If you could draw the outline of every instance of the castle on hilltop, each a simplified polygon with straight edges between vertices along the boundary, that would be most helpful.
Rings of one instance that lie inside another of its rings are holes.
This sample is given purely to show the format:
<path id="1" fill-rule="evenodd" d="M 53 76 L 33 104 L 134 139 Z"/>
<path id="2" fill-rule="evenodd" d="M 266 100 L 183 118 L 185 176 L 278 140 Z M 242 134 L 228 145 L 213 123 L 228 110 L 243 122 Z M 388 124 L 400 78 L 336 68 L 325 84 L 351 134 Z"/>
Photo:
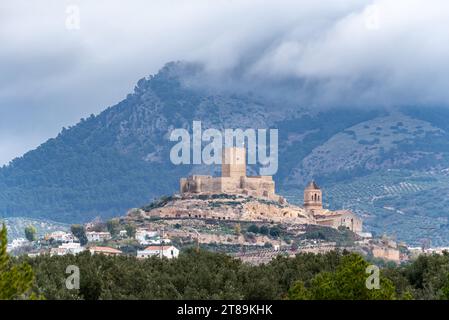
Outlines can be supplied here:
<path id="1" fill-rule="evenodd" d="M 357 233 L 362 233 L 362 220 L 352 212 L 348 210 L 338 210 L 334 211 L 323 208 L 323 204 L 322 191 L 315 181 L 311 181 L 306 187 L 304 191 L 304 199 L 303 208 L 288 204 L 285 198 L 275 193 L 275 183 L 272 176 L 246 176 L 246 149 L 243 147 L 224 148 L 222 155 L 221 177 L 213 177 L 209 175 L 195 175 L 180 179 L 180 195 L 187 198 L 196 194 L 208 195 L 217 194 L 246 195 L 256 198 L 269 200 L 282 207 L 289 206 L 293 210 L 292 212 L 284 211 L 281 216 L 278 216 L 261 213 L 260 219 L 264 221 L 268 218 L 279 221 L 290 219 L 295 216 L 301 219 L 307 219 L 307 223 L 314 224 L 336 228 L 343 227 Z M 174 212 L 175 217 L 191 217 L 191 214 L 187 213 Z M 203 215 L 194 215 L 194 217 L 207 217 Z M 233 217 L 232 219 L 240 219 L 243 217 Z M 231 219 L 230 216 L 225 219 Z M 261 210 L 260 206 L 257 210 Z"/>
<path id="2" fill-rule="evenodd" d="M 185 178 L 181 178 L 180 183 L 180 191 L 181 195 L 185 194 L 206 193 L 211 193 L 242 194 L 257 197 L 263 197 L 272 200 L 278 201 L 282 203 L 286 201 L 284 198 L 275 194 L 275 183 L 271 176 L 246 176 L 246 149 L 243 147 L 232 147 L 230 148 L 224 148 L 222 154 L 221 177 L 213 177 L 209 175 L 195 175 Z"/>

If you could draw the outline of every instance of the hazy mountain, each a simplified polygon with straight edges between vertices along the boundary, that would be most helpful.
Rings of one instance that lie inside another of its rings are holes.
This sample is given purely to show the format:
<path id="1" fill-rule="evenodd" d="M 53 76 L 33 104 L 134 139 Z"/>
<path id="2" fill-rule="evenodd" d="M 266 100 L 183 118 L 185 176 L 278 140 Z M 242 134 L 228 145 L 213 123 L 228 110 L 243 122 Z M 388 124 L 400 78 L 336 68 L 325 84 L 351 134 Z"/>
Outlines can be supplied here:
<path id="1" fill-rule="evenodd" d="M 270 93 L 266 86 L 246 90 L 244 86 L 226 84 L 220 90 L 220 84 L 209 85 L 201 75 L 203 71 L 198 66 L 182 63 L 169 63 L 158 74 L 138 81 L 134 91 L 124 100 L 97 115 L 82 120 L 75 126 L 65 129 L 57 136 L 0 169 L 0 214 L 5 217 L 20 216 L 50 219 L 63 222 L 85 221 L 97 216 L 123 215 L 127 209 L 145 204 L 155 197 L 177 191 L 179 178 L 191 172 L 213 172 L 216 168 L 171 165 L 169 152 L 174 143 L 168 140 L 170 131 L 175 128 L 191 128 L 193 120 L 201 120 L 204 128 L 279 128 L 279 170 L 275 177 L 277 188 L 293 202 L 302 202 L 302 187 L 313 177 L 323 187 L 328 205 L 333 208 L 345 207 L 354 209 L 365 218 L 367 228 L 376 232 L 396 232 L 399 238 L 417 242 L 422 238 L 431 237 L 435 244 L 449 242 L 448 230 L 449 178 L 446 170 L 449 164 L 449 110 L 436 107 L 399 107 L 391 110 L 341 107 L 319 109 L 295 103 L 294 99 L 283 99 L 291 93 L 294 98 L 296 86 L 285 87 L 276 94 L 276 87 Z"/>

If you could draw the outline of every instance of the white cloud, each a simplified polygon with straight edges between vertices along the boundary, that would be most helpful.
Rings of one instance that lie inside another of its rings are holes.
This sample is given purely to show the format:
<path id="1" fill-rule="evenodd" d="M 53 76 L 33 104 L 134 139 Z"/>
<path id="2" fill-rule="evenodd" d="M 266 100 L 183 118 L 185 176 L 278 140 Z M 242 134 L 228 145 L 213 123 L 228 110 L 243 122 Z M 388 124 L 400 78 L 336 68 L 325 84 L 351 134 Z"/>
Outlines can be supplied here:
<path id="1" fill-rule="evenodd" d="M 104 0 L 59 1 L 55 0 L 7 0 L 0 3 L 0 150 L 0 162 L 22 153 L 38 144 L 27 137 L 48 137 L 56 135 L 62 126 L 72 124 L 80 118 L 117 102 L 132 90 L 137 79 L 155 72 L 166 62 L 173 60 L 189 60 L 204 62 L 211 72 L 224 73 L 235 68 L 243 69 L 246 78 L 269 79 L 298 78 L 313 87 L 312 94 L 302 93 L 306 103 L 331 105 L 350 104 L 362 105 L 369 104 L 449 104 L 449 63 L 447 58 L 449 53 L 449 2 L 442 0 L 338 0 L 306 1 L 194 0 L 188 1 L 176 0 L 130 1 Z M 80 30 L 66 29 L 67 8 L 70 4 L 80 8 Z"/>

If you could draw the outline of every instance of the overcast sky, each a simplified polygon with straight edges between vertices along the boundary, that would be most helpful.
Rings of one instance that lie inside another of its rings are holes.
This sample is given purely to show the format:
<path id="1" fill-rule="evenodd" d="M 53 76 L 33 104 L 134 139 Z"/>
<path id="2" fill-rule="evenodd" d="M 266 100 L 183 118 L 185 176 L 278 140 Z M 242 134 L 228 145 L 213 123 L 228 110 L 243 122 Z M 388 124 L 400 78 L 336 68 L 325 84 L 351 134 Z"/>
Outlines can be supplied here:
<path id="1" fill-rule="evenodd" d="M 104 0 L 67 1 L 61 0 L 1 0 L 0 5 L 0 166 L 58 134 L 62 127 L 74 124 L 81 118 L 100 111 L 124 98 L 133 88 L 137 80 L 154 73 L 168 61 L 179 60 L 203 62 L 211 72 L 224 73 L 237 66 L 244 67 L 246 77 L 282 79 L 295 77 L 319 83 L 320 103 L 340 105 L 353 101 L 357 104 L 371 103 L 385 105 L 428 104 L 449 105 L 449 2 L 445 0 L 345 0 L 311 1 L 183 0 L 133 0 L 126 1 Z"/>

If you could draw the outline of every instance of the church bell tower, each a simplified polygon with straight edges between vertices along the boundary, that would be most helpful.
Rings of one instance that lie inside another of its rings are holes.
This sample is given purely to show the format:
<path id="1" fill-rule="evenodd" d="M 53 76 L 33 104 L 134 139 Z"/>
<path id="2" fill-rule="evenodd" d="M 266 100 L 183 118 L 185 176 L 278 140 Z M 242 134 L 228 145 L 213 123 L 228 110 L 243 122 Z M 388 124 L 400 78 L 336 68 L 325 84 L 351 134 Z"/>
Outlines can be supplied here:
<path id="1" fill-rule="evenodd" d="M 307 186 L 304 191 L 304 208 L 307 210 L 311 210 L 311 211 L 324 209 L 323 208 L 322 201 L 322 192 L 318 185 L 312 180 Z"/>

